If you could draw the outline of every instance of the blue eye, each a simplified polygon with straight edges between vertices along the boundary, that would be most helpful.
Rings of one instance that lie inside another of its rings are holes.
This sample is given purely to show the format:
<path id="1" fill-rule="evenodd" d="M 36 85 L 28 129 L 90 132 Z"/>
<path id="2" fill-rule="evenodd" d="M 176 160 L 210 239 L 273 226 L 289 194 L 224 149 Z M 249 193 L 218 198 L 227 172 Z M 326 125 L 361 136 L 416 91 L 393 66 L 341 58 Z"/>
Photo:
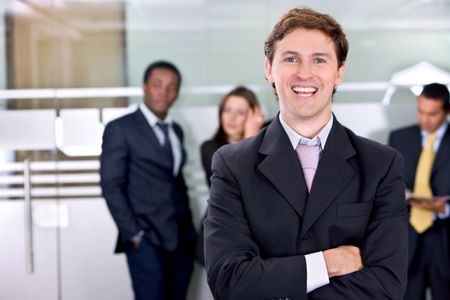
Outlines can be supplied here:
<path id="1" fill-rule="evenodd" d="M 294 57 L 287 57 L 286 60 L 286 62 L 291 62 L 289 63 L 293 62 L 292 63 L 297 61 L 298 60 Z"/>
<path id="2" fill-rule="evenodd" d="M 325 59 L 321 58 L 315 58 L 314 61 L 314 63 L 319 64 L 321 64 L 326 63 Z"/>

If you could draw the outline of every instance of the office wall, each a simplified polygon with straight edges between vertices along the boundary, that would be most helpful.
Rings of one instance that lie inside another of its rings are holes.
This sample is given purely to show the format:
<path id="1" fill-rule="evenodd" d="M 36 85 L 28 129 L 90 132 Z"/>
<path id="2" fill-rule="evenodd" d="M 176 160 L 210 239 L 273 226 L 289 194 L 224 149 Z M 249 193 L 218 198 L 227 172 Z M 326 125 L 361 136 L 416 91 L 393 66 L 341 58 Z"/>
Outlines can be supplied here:
<path id="1" fill-rule="evenodd" d="M 291 0 L 205 1 L 194 0 L 180 1 L 172 1 L 130 2 L 125 6 L 126 14 L 126 47 L 127 75 L 130 85 L 140 85 L 142 72 L 147 64 L 153 60 L 163 58 L 171 60 L 179 65 L 185 77 L 185 87 L 209 87 L 208 92 L 184 94 L 178 105 L 193 106 L 216 104 L 227 87 L 239 84 L 253 85 L 270 115 L 276 112 L 276 103 L 269 87 L 264 78 L 263 65 L 263 44 L 266 37 L 279 17 L 290 8 L 303 5 L 318 9 L 333 16 L 341 23 L 350 43 L 350 49 L 344 83 L 389 82 L 393 73 L 423 61 L 427 61 L 444 69 L 450 70 L 450 24 L 446 19 L 450 14 L 449 5 L 438 1 L 413 5 L 407 1 L 378 1 L 374 3 L 347 0 L 343 1 L 295 1 Z M 340 91 L 335 97 L 335 102 L 380 102 L 386 90 L 369 90 L 356 91 Z M 400 89 L 393 96 L 394 102 L 408 102 L 415 99 L 408 89 Z"/>
<path id="2" fill-rule="evenodd" d="M 4 89 L 6 86 L 6 58 L 5 39 L 6 35 L 5 18 L 5 5 L 2 1 L 2 3 L 0 3 L 0 89 Z M 3 107 L 4 103 L 0 103 L 0 107 Z"/>
<path id="3" fill-rule="evenodd" d="M 122 24 L 123 20 L 123 5 L 119 3 L 110 3 L 106 5 L 97 2 L 87 3 L 72 1 L 54 1 L 50 2 L 40 1 L 8 1 L 8 34 L 3 36 L 8 44 L 8 72 L 9 76 L 8 87 L 12 89 L 112 87 L 125 86 L 124 35 Z M 12 105 L 17 108 L 90 107 L 98 106 L 96 99 L 72 99 L 68 101 L 64 99 L 41 99 L 37 101 L 17 101 Z M 107 99 L 103 105 L 123 105 L 124 102 L 119 99 Z M 117 24 L 117 26 L 104 26 L 104 24 Z"/>

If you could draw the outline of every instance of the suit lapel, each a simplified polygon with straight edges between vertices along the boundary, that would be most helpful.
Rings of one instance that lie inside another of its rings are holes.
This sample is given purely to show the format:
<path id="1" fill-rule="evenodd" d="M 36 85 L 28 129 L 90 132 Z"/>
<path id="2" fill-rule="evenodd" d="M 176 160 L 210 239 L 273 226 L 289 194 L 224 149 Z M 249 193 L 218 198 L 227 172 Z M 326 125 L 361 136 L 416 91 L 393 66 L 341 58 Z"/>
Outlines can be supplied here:
<path id="1" fill-rule="evenodd" d="M 162 165 L 167 167 L 171 169 L 172 168 L 170 160 L 165 153 L 157 137 L 154 132 L 153 128 L 149 124 L 142 112 L 138 108 L 135 113 L 136 120 L 137 124 L 137 128 L 140 132 L 140 135 L 144 137 L 144 144 L 146 144 L 156 152 L 158 157 L 157 161 Z"/>
<path id="2" fill-rule="evenodd" d="M 450 125 L 449 125 L 443 137 L 437 153 L 436 152 L 436 157 L 433 165 L 432 174 L 433 174 L 437 171 L 440 166 L 442 166 L 444 161 L 450 157 Z"/>
<path id="3" fill-rule="evenodd" d="M 306 204 L 304 220 L 302 226 L 301 239 L 314 223 L 333 201 L 336 197 L 351 180 L 354 176 L 355 172 L 348 161 L 348 159 L 356 154 L 354 149 L 343 126 L 334 119 L 332 128 L 329 135 L 313 181 L 310 195 Z"/>
<path id="4" fill-rule="evenodd" d="M 276 188 L 287 200 L 299 215 L 303 216 L 304 209 L 307 196 L 307 189 L 299 161 L 286 133 L 280 123 L 276 116 L 267 129 L 259 150 L 265 157 L 257 167 L 261 172 Z"/>
<path id="5" fill-rule="evenodd" d="M 410 150 L 406 153 L 413 153 L 414 163 L 417 165 L 422 149 L 422 138 L 421 131 L 419 126 L 415 126 L 412 132 L 413 133 L 408 135 L 408 145 L 407 143 L 408 148 L 406 149 Z M 413 168 L 416 169 L 416 168 L 417 167 Z"/>
<path id="6" fill-rule="evenodd" d="M 173 125 L 173 127 L 174 131 L 178 138 L 180 144 L 181 150 L 181 159 L 180 168 L 185 164 L 187 157 L 187 155 L 184 146 L 184 139 L 183 132 L 181 128 L 178 124 L 174 122 Z"/>

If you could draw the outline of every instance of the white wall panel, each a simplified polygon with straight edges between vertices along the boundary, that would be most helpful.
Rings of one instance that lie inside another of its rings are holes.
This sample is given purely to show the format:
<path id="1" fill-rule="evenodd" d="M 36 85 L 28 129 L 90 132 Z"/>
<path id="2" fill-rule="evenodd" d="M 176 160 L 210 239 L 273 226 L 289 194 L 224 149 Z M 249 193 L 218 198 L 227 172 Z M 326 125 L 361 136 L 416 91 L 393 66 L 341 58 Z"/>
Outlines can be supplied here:
<path id="1" fill-rule="evenodd" d="M 54 109 L 41 109 L 39 110 L 12 110 L 0 111 L 0 150 L 51 150 L 55 148 L 54 128 L 56 113 Z"/>

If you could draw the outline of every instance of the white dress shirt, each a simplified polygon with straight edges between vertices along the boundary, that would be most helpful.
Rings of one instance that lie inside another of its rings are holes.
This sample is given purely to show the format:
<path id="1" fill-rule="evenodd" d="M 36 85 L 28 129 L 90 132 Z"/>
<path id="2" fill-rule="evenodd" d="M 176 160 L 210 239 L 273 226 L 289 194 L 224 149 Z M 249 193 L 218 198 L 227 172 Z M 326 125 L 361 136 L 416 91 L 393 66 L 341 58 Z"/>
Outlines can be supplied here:
<path id="1" fill-rule="evenodd" d="M 329 283 L 328 273 L 324 257 L 322 251 L 317 252 L 305 255 L 307 279 L 306 285 L 308 293 L 316 289 Z M 294 150 L 295 150 L 298 144 L 300 143 L 308 145 L 315 145 L 320 143 L 322 151 L 324 150 L 326 142 L 333 124 L 333 116 L 330 114 L 330 119 L 324 127 L 320 131 L 317 136 L 311 139 L 301 136 L 286 124 L 280 114 L 279 117 L 280 123 L 287 134 Z"/>
<path id="2" fill-rule="evenodd" d="M 139 108 L 144 115 L 148 123 L 153 130 L 161 146 L 163 146 L 165 137 L 163 131 L 155 124 L 158 122 L 163 122 L 168 124 L 169 139 L 172 147 L 172 151 L 174 160 L 173 172 L 174 176 L 177 176 L 180 170 L 182 156 L 182 152 L 181 143 L 176 134 L 173 128 L 173 121 L 169 113 L 164 120 L 160 120 L 144 103 L 139 104 Z"/>

